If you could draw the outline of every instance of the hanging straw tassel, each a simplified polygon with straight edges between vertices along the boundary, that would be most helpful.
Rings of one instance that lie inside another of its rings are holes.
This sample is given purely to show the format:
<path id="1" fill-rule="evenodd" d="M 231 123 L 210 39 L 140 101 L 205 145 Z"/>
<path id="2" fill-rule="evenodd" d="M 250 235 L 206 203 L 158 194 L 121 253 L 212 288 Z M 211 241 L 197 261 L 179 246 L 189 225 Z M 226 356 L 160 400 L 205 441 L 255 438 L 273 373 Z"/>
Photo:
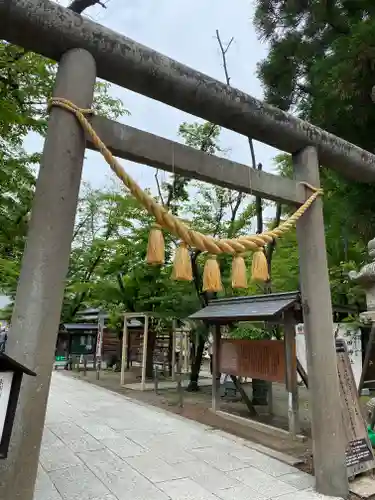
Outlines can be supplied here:
<path id="1" fill-rule="evenodd" d="M 160 265 L 164 263 L 165 259 L 165 248 L 164 237 L 161 228 L 160 224 L 154 224 L 150 231 L 148 242 L 147 255 L 146 260 L 148 264 L 155 265 Z"/>
<path id="2" fill-rule="evenodd" d="M 234 256 L 232 263 L 232 288 L 237 289 L 246 288 L 248 287 L 247 278 L 247 273 L 246 266 L 244 258 L 242 254 L 239 254 Z"/>
<path id="3" fill-rule="evenodd" d="M 191 263 L 191 259 L 187 245 L 183 241 L 179 246 L 177 250 L 175 255 L 173 268 L 172 279 L 182 281 L 192 281 L 193 279 L 192 267 Z"/>
<path id="4" fill-rule="evenodd" d="M 217 259 L 216 255 L 210 255 L 205 264 L 203 275 L 203 291 L 219 292 L 223 290 L 221 279 L 220 268 Z"/>
<path id="5" fill-rule="evenodd" d="M 263 248 L 259 248 L 254 254 L 252 262 L 252 280 L 260 282 L 265 282 L 269 279 L 268 266 L 267 260 Z"/>

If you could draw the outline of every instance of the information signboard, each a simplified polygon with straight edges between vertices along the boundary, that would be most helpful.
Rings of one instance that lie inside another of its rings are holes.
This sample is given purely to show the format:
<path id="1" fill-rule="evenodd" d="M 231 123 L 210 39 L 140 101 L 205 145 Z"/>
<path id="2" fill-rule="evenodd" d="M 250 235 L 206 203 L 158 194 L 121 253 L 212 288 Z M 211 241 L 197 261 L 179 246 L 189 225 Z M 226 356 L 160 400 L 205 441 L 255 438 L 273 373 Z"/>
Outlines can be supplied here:
<path id="1" fill-rule="evenodd" d="M 353 476 L 365 471 L 373 469 L 375 466 L 373 450 L 367 433 L 366 424 L 361 411 L 358 393 L 350 361 L 345 341 L 341 339 L 336 339 L 336 351 L 342 411 L 342 416 L 346 440 L 347 444 L 346 449 L 346 462 L 349 477 Z"/>
<path id="2" fill-rule="evenodd" d="M 284 341 L 274 340 L 250 340 L 222 339 L 220 345 L 220 363 L 219 372 L 236 376 L 254 378 L 275 382 L 285 383 L 286 375 Z"/>

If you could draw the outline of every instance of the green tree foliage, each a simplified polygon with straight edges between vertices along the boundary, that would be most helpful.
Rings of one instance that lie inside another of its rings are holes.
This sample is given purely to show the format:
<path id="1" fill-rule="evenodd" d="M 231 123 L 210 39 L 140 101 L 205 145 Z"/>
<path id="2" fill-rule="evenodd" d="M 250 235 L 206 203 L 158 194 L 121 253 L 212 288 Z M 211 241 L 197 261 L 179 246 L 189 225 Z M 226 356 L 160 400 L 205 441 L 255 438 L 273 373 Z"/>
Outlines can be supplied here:
<path id="1" fill-rule="evenodd" d="M 158 320 L 151 322 L 151 331 L 162 321 L 167 328 L 172 316 L 183 319 L 206 303 L 208 296 L 201 291 L 201 276 L 205 258 L 197 252 L 192 253 L 194 268 L 194 283 L 175 282 L 171 279 L 173 258 L 178 242 L 169 234 L 165 233 L 166 251 L 166 265 L 151 267 L 145 263 L 148 235 L 152 220 L 132 197 L 114 190 L 110 192 L 97 192 L 87 189 L 80 202 L 77 219 L 64 305 L 64 320 L 72 320 L 79 309 L 86 306 L 97 306 L 110 311 L 113 325 L 122 331 L 122 315 L 125 311 L 154 313 Z M 190 188 L 194 193 L 193 202 L 188 195 L 189 180 L 173 174 L 166 182 L 159 184 L 159 201 L 176 215 L 189 218 L 189 226 L 218 237 L 232 237 L 251 232 L 251 223 L 254 211 L 252 198 L 239 193 L 201 183 L 193 183 Z M 219 128 L 206 123 L 198 124 L 181 125 L 180 132 L 186 143 L 211 153 L 215 152 L 214 145 L 218 146 Z M 226 293 L 231 292 L 230 279 L 231 258 L 224 257 L 221 262 Z M 202 333 L 197 351 L 202 350 L 207 334 L 206 329 L 199 329 Z M 199 372 L 200 362 L 197 355 L 195 373 Z"/>
<path id="2" fill-rule="evenodd" d="M 34 190 L 37 166 L 40 159 L 40 154 L 28 154 L 23 147 L 24 140 L 31 132 L 44 136 L 46 132 L 47 118 L 47 102 L 51 95 L 57 68 L 56 64 L 42 57 L 0 40 L 0 290 L 9 295 L 14 295 L 19 271 L 20 262 L 25 242 Z M 98 82 L 95 90 L 94 109 L 103 114 L 116 117 L 126 112 L 120 101 L 110 96 L 108 83 Z"/>
<path id="3" fill-rule="evenodd" d="M 85 305 L 95 305 L 108 310 L 112 313 L 114 323 L 118 323 L 122 314 L 126 311 L 131 312 L 153 312 L 158 317 L 163 316 L 167 318 L 172 316 L 185 317 L 196 308 L 196 297 L 193 309 L 189 304 L 192 291 L 188 285 L 171 280 L 173 243 L 168 234 L 165 235 L 166 245 L 166 263 L 162 266 L 151 266 L 146 263 L 146 258 L 148 235 L 151 225 L 151 219 L 131 196 L 117 193 L 106 193 L 103 200 L 107 205 L 106 211 L 100 208 L 100 216 L 103 221 L 102 227 L 89 244 L 80 245 L 78 250 L 82 253 L 83 260 L 88 259 L 93 263 L 98 262 L 92 274 L 86 281 L 87 292 Z M 81 287 L 83 282 L 81 276 L 74 273 L 73 286 Z M 76 256 L 73 248 L 71 270 L 76 266 Z M 87 275 L 87 270 L 93 267 L 84 263 L 81 270 Z M 87 256 L 88 252 L 93 252 L 93 256 Z"/>
<path id="4" fill-rule="evenodd" d="M 325 2 L 310 0 L 298 2 L 286 2 L 279 0 L 257 0 L 254 23 L 259 35 L 269 46 L 268 56 L 259 66 L 259 75 L 264 87 L 265 97 L 268 102 L 285 110 L 289 110 L 309 121 L 370 151 L 374 151 L 374 95 L 375 69 L 373 56 L 375 48 L 375 7 L 372 1 L 354 0 Z M 328 256 L 335 299 L 340 303 L 350 303 L 360 299 L 356 289 L 354 296 L 347 281 L 347 269 L 358 266 L 367 258 L 365 245 L 374 235 L 373 229 L 375 221 L 375 191 L 373 185 L 361 184 L 346 180 L 327 168 L 322 168 L 321 175 L 324 192 L 324 203 Z M 280 159 L 280 167 L 290 171 L 289 159 Z"/>
<path id="5" fill-rule="evenodd" d="M 366 241 L 367 231 L 365 236 L 359 225 L 353 227 L 346 225 L 347 215 L 348 210 L 346 200 L 339 197 L 338 192 L 343 184 L 334 173 L 324 167 L 321 171 L 324 184 L 324 213 L 326 240 L 327 254 L 331 285 L 332 302 L 337 305 L 343 305 L 364 306 L 364 295 L 362 290 L 348 279 L 349 270 L 358 269 L 367 256 Z M 295 232 L 283 237 L 278 244 L 279 249 L 275 256 L 275 266 L 273 272 L 273 276 L 279 272 L 279 265 L 284 266 L 288 262 L 292 267 L 290 275 L 298 276 L 298 258 L 297 243 L 295 239 Z M 290 155 L 282 154 L 276 157 L 276 167 L 279 173 L 284 176 L 292 177 L 292 165 Z M 288 259 L 288 250 L 285 255 L 286 261 L 282 257 L 283 249 L 287 247 L 292 237 L 294 241 L 290 248 L 290 255 Z M 281 276 L 288 276 L 282 271 Z"/>

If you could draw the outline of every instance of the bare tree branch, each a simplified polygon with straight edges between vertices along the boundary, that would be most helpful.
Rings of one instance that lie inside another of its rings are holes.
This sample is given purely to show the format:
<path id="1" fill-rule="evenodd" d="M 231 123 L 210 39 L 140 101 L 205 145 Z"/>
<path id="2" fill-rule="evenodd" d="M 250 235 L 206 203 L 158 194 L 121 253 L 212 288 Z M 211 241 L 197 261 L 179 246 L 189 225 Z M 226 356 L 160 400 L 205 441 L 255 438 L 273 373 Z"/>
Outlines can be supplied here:
<path id="1" fill-rule="evenodd" d="M 157 187 L 159 197 L 160 197 L 161 202 L 164 207 L 165 205 L 165 204 L 162 193 L 160 184 L 158 175 L 159 173 L 159 169 L 157 169 L 155 173 L 155 179 Z"/>
<path id="2" fill-rule="evenodd" d="M 263 206 L 262 199 L 260 196 L 256 196 L 255 201 L 256 212 L 257 226 L 256 232 L 259 234 L 263 232 Z M 256 167 L 257 171 L 261 171 L 263 167 L 261 163 L 259 163 Z M 252 144 L 252 140 L 248 140 L 250 141 L 248 142 Z"/>
<path id="3" fill-rule="evenodd" d="M 230 85 L 230 79 L 227 67 L 226 55 L 231 45 L 234 40 L 233 36 L 228 43 L 224 49 L 224 47 L 220 36 L 218 28 L 216 31 L 216 37 L 218 41 L 222 56 L 223 63 L 223 67 L 227 84 Z"/>
<path id="4" fill-rule="evenodd" d="M 256 160 L 255 151 L 253 142 L 252 138 L 248 137 L 248 141 L 250 150 L 252 163 L 252 167 L 253 169 L 257 169 Z"/>
<path id="5" fill-rule="evenodd" d="M 106 5 L 100 0 L 73 0 L 69 6 L 68 8 L 74 12 L 78 14 L 83 14 L 84 10 L 95 5 L 99 5 L 104 8 L 106 8 Z"/>
<path id="6" fill-rule="evenodd" d="M 219 209 L 216 218 L 216 226 L 213 235 L 215 237 L 220 235 L 220 229 L 223 217 L 224 217 L 224 213 L 225 203 L 224 197 L 220 194 L 218 195 L 219 199 Z"/>
<path id="7" fill-rule="evenodd" d="M 231 206 L 231 218 L 230 222 L 233 224 L 236 218 L 238 210 L 239 210 L 240 206 L 241 203 L 244 197 L 244 194 L 240 192 L 237 195 L 234 206 L 235 207 Z"/>
<path id="8" fill-rule="evenodd" d="M 230 86 L 230 78 L 227 65 L 226 55 L 231 45 L 234 40 L 233 36 L 224 48 L 220 35 L 218 28 L 216 31 L 216 36 L 220 49 L 222 56 L 223 67 L 225 75 L 226 83 Z M 244 197 L 242 192 L 237 194 L 234 206 L 231 203 L 231 227 L 230 232 L 234 231 L 233 230 L 233 225 L 242 201 Z M 252 141 L 249 137 L 249 144 L 251 144 L 250 148 L 252 152 L 253 162 L 253 167 L 256 163 L 255 160 L 255 156 L 254 149 L 252 145 Z"/>
<path id="9" fill-rule="evenodd" d="M 225 72 L 226 83 L 229 85 L 230 83 L 230 77 L 228 71 L 227 64 L 226 55 L 234 39 L 233 36 L 225 48 L 220 36 L 219 30 L 216 30 L 216 37 L 218 41 L 222 56 L 224 72 Z M 260 197 L 256 197 L 256 206 L 257 228 L 257 233 L 261 233 L 263 230 L 262 200 Z M 248 141 L 251 155 L 252 165 L 253 170 L 262 170 L 262 165 L 259 163 L 257 166 L 254 146 L 252 138 L 248 137 Z M 242 193 L 241 195 L 241 199 L 239 199 L 239 205 L 242 200 Z M 237 213 L 238 206 L 236 211 Z"/>
<path id="10" fill-rule="evenodd" d="M 228 233 L 228 238 L 232 238 L 234 234 L 235 224 L 236 217 L 242 201 L 244 200 L 245 196 L 243 193 L 239 192 L 238 191 L 237 195 L 233 201 L 230 205 L 231 209 L 231 215 L 229 228 Z"/>
<path id="11" fill-rule="evenodd" d="M 266 256 L 266 257 L 268 265 L 269 281 L 271 281 L 271 277 L 272 259 L 274 251 L 276 247 L 276 240 L 275 238 L 267 245 Z M 280 225 L 281 216 L 282 212 L 282 206 L 279 202 L 276 206 L 276 210 L 275 217 L 273 225 L 273 227 L 276 227 Z"/>
<path id="12" fill-rule="evenodd" d="M 227 65 L 226 55 L 234 39 L 233 36 L 225 48 L 223 44 L 220 35 L 219 30 L 216 30 L 216 35 L 222 55 L 223 67 L 227 84 L 230 85 L 230 80 Z M 270 278 L 264 288 L 264 293 L 271 293 L 271 275 L 272 259 L 276 245 L 276 241 L 274 238 L 266 247 L 266 256 L 268 265 L 269 275 Z M 263 217 L 263 207 L 262 198 L 256 195 L 255 200 L 255 209 L 257 225 L 256 231 L 258 234 L 262 233 L 264 228 Z M 250 150 L 252 167 L 255 170 L 261 171 L 263 167 L 261 163 L 256 164 L 256 159 L 255 150 L 252 137 L 248 137 L 248 141 Z M 231 221 L 232 227 L 241 202 L 243 198 L 243 194 L 240 192 L 234 207 L 231 204 L 232 214 Z M 276 211 L 274 223 L 274 227 L 277 227 L 280 223 L 282 208 L 281 204 L 276 204 Z M 306 91 L 308 90 L 304 89 L 302 90 Z"/>
<path id="13" fill-rule="evenodd" d="M 90 216 L 90 214 L 89 214 L 77 225 L 73 234 L 72 241 L 72 242 L 75 240 L 83 226 L 85 225 L 88 220 Z"/>

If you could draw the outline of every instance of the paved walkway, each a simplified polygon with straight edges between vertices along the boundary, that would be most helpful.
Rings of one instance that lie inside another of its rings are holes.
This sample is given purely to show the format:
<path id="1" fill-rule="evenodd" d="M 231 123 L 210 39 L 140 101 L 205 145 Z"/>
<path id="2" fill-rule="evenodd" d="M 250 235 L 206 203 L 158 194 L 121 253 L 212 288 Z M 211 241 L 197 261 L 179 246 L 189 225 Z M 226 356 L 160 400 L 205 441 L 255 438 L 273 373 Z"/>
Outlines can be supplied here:
<path id="1" fill-rule="evenodd" d="M 53 377 L 40 460 L 40 466 L 34 500 L 263 500 L 268 499 L 289 500 L 315 500 L 325 498 L 312 492 L 313 478 L 252 448 L 250 443 L 155 408 L 143 405 L 90 384 L 55 373 Z"/>

